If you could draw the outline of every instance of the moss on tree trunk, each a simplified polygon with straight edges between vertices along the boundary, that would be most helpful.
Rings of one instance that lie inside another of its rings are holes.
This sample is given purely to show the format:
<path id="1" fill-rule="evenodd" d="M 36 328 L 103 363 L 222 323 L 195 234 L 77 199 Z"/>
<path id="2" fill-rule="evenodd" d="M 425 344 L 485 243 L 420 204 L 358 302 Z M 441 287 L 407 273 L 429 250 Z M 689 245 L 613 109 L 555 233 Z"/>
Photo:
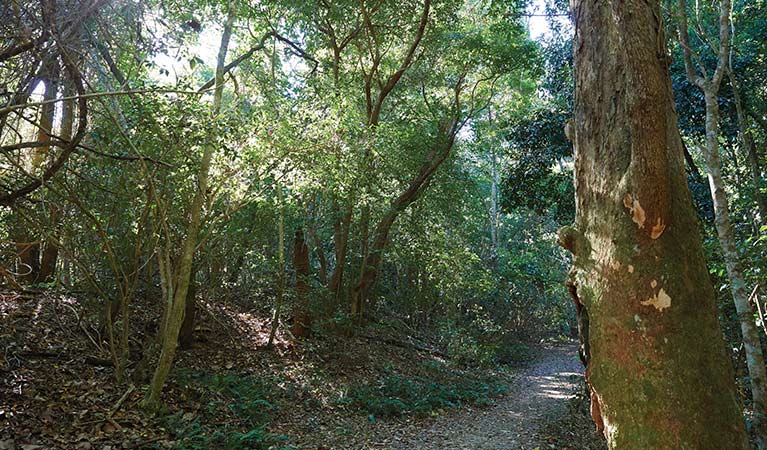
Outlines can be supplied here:
<path id="1" fill-rule="evenodd" d="M 588 2 L 575 0 L 572 9 L 576 20 L 575 61 L 576 102 L 574 119 L 575 171 L 577 210 L 575 224 L 561 231 L 560 242 L 574 253 L 573 287 L 578 305 L 587 311 L 589 321 L 587 378 L 591 392 L 593 418 L 613 449 L 742 449 L 748 446 L 733 380 L 733 374 L 717 319 L 714 294 L 704 259 L 698 225 L 685 178 L 683 152 L 675 114 L 658 1 L 622 1 Z"/>

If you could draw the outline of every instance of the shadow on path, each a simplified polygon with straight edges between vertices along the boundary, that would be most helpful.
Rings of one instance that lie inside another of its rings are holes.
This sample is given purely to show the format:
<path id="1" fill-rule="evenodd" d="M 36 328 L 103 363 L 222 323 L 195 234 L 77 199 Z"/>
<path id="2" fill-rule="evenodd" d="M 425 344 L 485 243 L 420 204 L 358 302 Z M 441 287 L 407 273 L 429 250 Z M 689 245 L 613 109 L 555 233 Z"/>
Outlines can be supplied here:
<path id="1" fill-rule="evenodd" d="M 467 407 L 455 413 L 440 417 L 427 428 L 410 432 L 407 437 L 393 436 L 383 442 L 380 448 L 404 450 L 492 450 L 548 448 L 546 444 L 538 441 L 539 426 L 566 414 L 568 400 L 581 388 L 583 368 L 577 356 L 577 345 L 567 344 L 543 348 L 544 355 L 529 367 L 523 370 L 510 388 L 510 392 L 493 406 L 486 408 Z"/>

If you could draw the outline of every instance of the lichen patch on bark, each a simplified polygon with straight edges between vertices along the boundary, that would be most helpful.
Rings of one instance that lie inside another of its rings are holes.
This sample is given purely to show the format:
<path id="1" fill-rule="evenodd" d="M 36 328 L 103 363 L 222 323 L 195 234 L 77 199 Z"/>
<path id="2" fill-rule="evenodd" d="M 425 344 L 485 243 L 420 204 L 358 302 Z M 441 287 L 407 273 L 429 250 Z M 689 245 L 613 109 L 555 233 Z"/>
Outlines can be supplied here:
<path id="1" fill-rule="evenodd" d="M 628 209 L 632 215 L 632 221 L 637 224 L 640 229 L 643 229 L 646 219 L 646 214 L 644 209 L 641 205 L 638 199 L 631 194 L 630 193 L 626 193 L 623 198 L 623 202 L 624 206 Z"/>
<path id="2" fill-rule="evenodd" d="M 640 302 L 641 305 L 646 306 L 654 306 L 657 310 L 662 312 L 665 309 L 671 307 L 671 298 L 662 287 L 659 292 L 648 299 Z M 657 283 L 654 279 L 652 283 Z"/>

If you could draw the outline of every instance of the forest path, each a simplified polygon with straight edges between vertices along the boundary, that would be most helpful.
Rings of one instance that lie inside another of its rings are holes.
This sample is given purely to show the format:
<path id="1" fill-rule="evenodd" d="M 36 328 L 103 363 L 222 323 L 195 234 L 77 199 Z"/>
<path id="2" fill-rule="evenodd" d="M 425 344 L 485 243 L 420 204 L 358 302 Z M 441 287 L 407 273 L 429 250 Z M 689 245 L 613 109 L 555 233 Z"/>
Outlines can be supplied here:
<path id="1" fill-rule="evenodd" d="M 583 366 L 577 356 L 577 346 L 572 344 L 544 347 L 542 356 L 528 367 L 522 370 L 507 394 L 493 406 L 484 408 L 466 407 L 454 413 L 440 417 L 426 428 L 406 430 L 383 439 L 382 446 L 377 448 L 412 450 L 515 450 L 520 449 L 531 450 L 537 447 L 544 449 L 550 448 L 538 434 L 539 428 L 544 424 L 558 419 L 566 414 L 568 401 L 582 385 Z"/>

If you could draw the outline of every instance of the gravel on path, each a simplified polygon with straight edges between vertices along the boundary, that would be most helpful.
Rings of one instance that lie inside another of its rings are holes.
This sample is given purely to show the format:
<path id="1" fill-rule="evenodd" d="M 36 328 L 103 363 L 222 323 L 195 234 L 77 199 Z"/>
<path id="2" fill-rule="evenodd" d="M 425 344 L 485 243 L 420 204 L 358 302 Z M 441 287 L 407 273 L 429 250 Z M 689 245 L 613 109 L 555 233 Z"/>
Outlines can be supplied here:
<path id="1" fill-rule="evenodd" d="M 577 356 L 577 346 L 570 344 L 544 347 L 542 356 L 529 367 L 523 370 L 510 388 L 509 393 L 492 406 L 483 408 L 467 407 L 437 419 L 424 429 L 410 429 L 379 439 L 375 448 L 394 450 L 527 450 L 551 448 L 544 442 L 540 442 L 539 429 L 543 424 L 558 420 L 568 413 L 567 403 L 583 385 L 583 368 Z"/>

